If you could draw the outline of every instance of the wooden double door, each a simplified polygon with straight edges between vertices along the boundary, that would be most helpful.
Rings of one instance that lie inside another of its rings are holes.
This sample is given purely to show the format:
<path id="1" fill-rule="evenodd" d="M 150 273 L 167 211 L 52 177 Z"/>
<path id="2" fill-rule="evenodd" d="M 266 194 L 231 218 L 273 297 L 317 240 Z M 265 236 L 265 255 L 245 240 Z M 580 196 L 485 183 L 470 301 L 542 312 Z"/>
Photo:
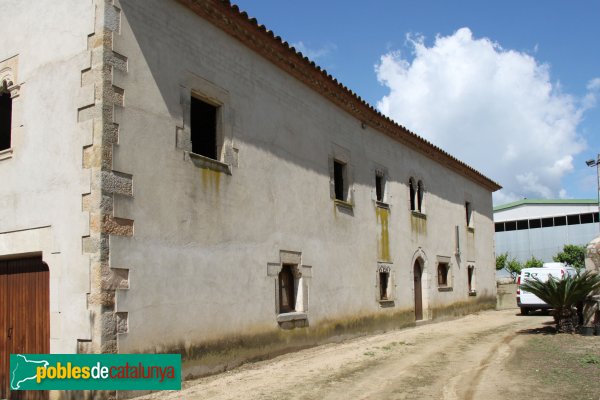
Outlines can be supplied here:
<path id="1" fill-rule="evenodd" d="M 10 391 L 10 354 L 24 354 L 49 353 L 50 348 L 49 339 L 50 335 L 49 324 L 49 273 L 48 266 L 42 261 L 41 257 L 30 257 L 12 260 L 0 260 L 0 399 L 47 399 L 47 393 L 39 391 Z"/>

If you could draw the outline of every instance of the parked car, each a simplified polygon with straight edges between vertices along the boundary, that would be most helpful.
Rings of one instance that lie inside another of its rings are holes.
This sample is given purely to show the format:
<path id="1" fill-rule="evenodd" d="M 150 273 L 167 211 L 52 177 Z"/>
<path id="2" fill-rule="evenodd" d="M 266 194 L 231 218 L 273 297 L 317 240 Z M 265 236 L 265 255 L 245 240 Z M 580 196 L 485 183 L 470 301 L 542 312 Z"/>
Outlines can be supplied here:
<path id="1" fill-rule="evenodd" d="M 557 279 L 561 279 L 567 274 L 571 276 L 576 275 L 576 269 L 559 262 L 543 263 L 543 267 L 539 268 L 526 268 L 522 269 L 517 281 L 518 285 L 516 294 L 517 298 L 517 304 L 521 311 L 521 315 L 526 315 L 535 310 L 539 309 L 544 310 L 549 309 L 552 307 L 533 294 L 520 289 L 520 284 L 535 277 L 544 282 L 548 280 L 551 276 Z"/>

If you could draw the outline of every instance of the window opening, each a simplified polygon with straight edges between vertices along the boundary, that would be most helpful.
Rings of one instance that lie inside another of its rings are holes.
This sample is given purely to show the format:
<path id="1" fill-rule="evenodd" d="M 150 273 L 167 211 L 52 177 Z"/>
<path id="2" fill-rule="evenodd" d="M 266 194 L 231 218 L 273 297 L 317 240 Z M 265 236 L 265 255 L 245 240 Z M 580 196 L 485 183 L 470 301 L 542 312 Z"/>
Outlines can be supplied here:
<path id="1" fill-rule="evenodd" d="M 566 217 L 564 216 L 560 217 L 555 217 L 554 220 L 554 226 L 562 226 L 566 225 Z"/>
<path id="2" fill-rule="evenodd" d="M 12 114 L 12 99 L 10 94 L 7 90 L 7 84 L 5 80 L 0 87 L 0 151 L 5 150 L 11 148 L 11 136 Z"/>
<path id="3" fill-rule="evenodd" d="M 335 198 L 338 200 L 346 201 L 345 190 L 344 176 L 345 174 L 345 164 L 338 161 L 334 159 L 334 176 Z"/>
<path id="4" fill-rule="evenodd" d="M 517 230 L 524 230 L 528 229 L 528 220 L 521 220 L 517 221 Z"/>
<path id="5" fill-rule="evenodd" d="M 581 214 L 581 224 L 593 223 L 594 221 L 594 217 L 592 213 L 587 213 L 589 214 Z"/>
<path id="6" fill-rule="evenodd" d="M 411 211 L 416 211 L 416 203 L 415 199 L 416 195 L 415 190 L 415 186 L 413 178 L 410 178 L 409 181 L 409 187 L 410 203 L 410 207 Z"/>
<path id="7" fill-rule="evenodd" d="M 529 228 L 532 229 L 540 228 L 541 226 L 541 219 L 530 219 L 529 222 Z"/>
<path id="8" fill-rule="evenodd" d="M 294 276 L 292 271 L 293 265 L 284 264 L 279 274 L 279 312 L 282 313 L 295 312 L 295 299 L 294 280 Z"/>
<path id="9" fill-rule="evenodd" d="M 554 226 L 553 218 L 551 217 L 547 218 L 542 218 L 542 227 L 550 227 Z"/>
<path id="10" fill-rule="evenodd" d="M 375 179 L 376 195 L 377 201 L 382 202 L 384 201 L 384 188 L 385 190 L 384 178 L 381 174 L 376 174 Z"/>
<path id="11" fill-rule="evenodd" d="M 217 159 L 217 117 L 218 107 L 217 107 L 192 96 L 191 100 L 190 123 L 192 148 L 192 152 L 212 159 Z"/>
<path id="12" fill-rule="evenodd" d="M 473 287 L 472 283 L 474 268 L 473 266 L 469 266 L 468 269 L 468 288 L 469 292 L 471 292 L 473 291 Z"/>
<path id="13" fill-rule="evenodd" d="M 438 266 L 438 286 L 441 287 L 447 287 L 448 285 L 448 275 L 449 265 L 446 263 L 439 263 Z"/>
<path id="14" fill-rule="evenodd" d="M 495 232 L 503 232 L 505 230 L 504 227 L 504 223 L 495 223 Z"/>
<path id="15" fill-rule="evenodd" d="M 381 272 L 380 270 L 379 274 L 380 292 L 380 300 L 388 300 L 388 295 L 389 277 L 389 273 L 387 272 Z"/>
<path id="16" fill-rule="evenodd" d="M 508 221 L 506 222 L 505 223 L 505 230 L 508 231 L 512 231 L 516 230 L 516 221 Z"/>
<path id="17" fill-rule="evenodd" d="M 422 181 L 419 181 L 417 185 L 417 201 L 418 211 L 421 212 L 422 212 L 422 205 L 423 201 L 424 189 Z"/>
<path id="18" fill-rule="evenodd" d="M 471 216 L 472 212 L 471 207 L 471 203 L 469 202 L 465 202 L 466 221 L 468 227 L 472 226 L 471 225 Z"/>

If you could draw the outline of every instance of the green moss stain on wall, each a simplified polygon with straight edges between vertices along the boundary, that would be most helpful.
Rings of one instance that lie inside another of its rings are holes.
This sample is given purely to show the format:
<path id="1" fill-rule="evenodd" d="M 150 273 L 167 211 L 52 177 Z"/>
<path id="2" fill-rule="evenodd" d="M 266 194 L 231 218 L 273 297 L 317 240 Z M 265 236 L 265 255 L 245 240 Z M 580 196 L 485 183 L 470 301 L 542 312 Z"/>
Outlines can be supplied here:
<path id="1" fill-rule="evenodd" d="M 381 261 L 391 262 L 390 250 L 389 237 L 389 210 L 386 208 L 376 207 L 376 212 L 377 220 L 380 230 L 378 237 L 378 259 Z"/>
<path id="2" fill-rule="evenodd" d="M 420 235 L 426 235 L 427 231 L 427 221 L 425 216 L 424 215 L 416 214 L 413 212 L 411 212 L 410 220 L 412 233 L 416 235 L 417 237 Z"/>
<path id="3" fill-rule="evenodd" d="M 214 189 L 215 193 L 218 194 L 220 189 L 220 184 L 221 172 L 216 171 L 206 168 L 200 168 L 201 177 L 202 183 L 203 188 L 205 192 L 211 189 Z"/>

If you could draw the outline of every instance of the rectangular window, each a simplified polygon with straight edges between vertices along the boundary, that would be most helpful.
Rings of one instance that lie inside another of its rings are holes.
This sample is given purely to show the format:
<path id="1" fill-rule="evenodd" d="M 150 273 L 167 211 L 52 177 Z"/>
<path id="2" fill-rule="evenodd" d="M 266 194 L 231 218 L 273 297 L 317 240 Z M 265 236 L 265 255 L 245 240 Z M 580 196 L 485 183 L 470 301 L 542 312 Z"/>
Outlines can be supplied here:
<path id="1" fill-rule="evenodd" d="M 567 218 L 567 224 L 569 225 L 573 225 L 580 224 L 579 215 L 580 214 L 575 214 L 577 215 L 568 215 Z"/>
<path id="2" fill-rule="evenodd" d="M 600 214 L 598 212 L 593 214 L 594 216 L 594 222 L 599 222 L 600 218 Z"/>
<path id="3" fill-rule="evenodd" d="M 517 221 L 517 230 L 524 230 L 528 229 L 528 220 L 521 220 Z"/>
<path id="4" fill-rule="evenodd" d="M 589 214 L 581 214 L 580 219 L 581 217 L 581 224 L 593 223 L 594 221 L 594 217 L 592 213 L 587 213 Z"/>
<path id="5" fill-rule="evenodd" d="M 388 291 L 389 277 L 389 273 L 385 272 L 381 272 L 379 273 L 380 285 L 380 300 L 388 300 Z"/>
<path id="6" fill-rule="evenodd" d="M 11 148 L 11 136 L 12 114 L 12 99 L 10 93 L 7 92 L 3 86 L 0 86 L 0 151 L 5 150 Z"/>
<path id="7" fill-rule="evenodd" d="M 346 194 L 345 173 L 346 165 L 338 160 L 334 160 L 334 178 L 335 198 L 338 200 L 346 201 Z"/>
<path id="8" fill-rule="evenodd" d="M 529 221 L 529 225 L 530 229 L 534 229 L 542 227 L 541 226 L 541 220 L 539 219 L 530 219 Z"/>
<path id="9" fill-rule="evenodd" d="M 562 226 L 566 225 L 566 217 L 564 216 L 560 216 L 562 217 L 554 217 L 554 226 Z"/>
<path id="10" fill-rule="evenodd" d="M 378 202 L 384 202 L 384 197 L 385 183 L 383 175 L 379 174 L 376 174 L 375 179 L 376 197 Z"/>
<path id="11" fill-rule="evenodd" d="M 468 227 L 471 227 L 472 219 L 472 214 L 471 203 L 469 202 L 465 202 L 466 221 Z"/>
<path id="12" fill-rule="evenodd" d="M 284 313 L 295 312 L 295 304 L 296 300 L 294 284 L 294 276 L 292 271 L 293 265 L 284 264 L 280 272 L 278 277 L 279 281 L 279 312 Z"/>
<path id="13" fill-rule="evenodd" d="M 505 230 L 503 221 L 499 223 L 495 223 L 495 232 L 503 232 Z"/>
<path id="14" fill-rule="evenodd" d="M 448 280 L 449 264 L 440 262 L 439 264 L 438 262 L 438 287 L 447 287 L 448 285 Z"/>
<path id="15" fill-rule="evenodd" d="M 192 97 L 190 111 L 190 126 L 191 132 L 192 152 L 209 158 L 217 160 L 217 123 L 218 107 L 205 102 L 195 97 Z"/>
<path id="16" fill-rule="evenodd" d="M 552 217 L 547 217 L 549 218 L 542 218 L 542 226 L 543 228 L 548 227 L 552 227 L 554 226 L 554 222 Z"/>
<path id="17" fill-rule="evenodd" d="M 512 231 L 516 230 L 516 221 L 508 221 L 506 222 L 505 223 L 505 230 L 508 231 Z"/>

